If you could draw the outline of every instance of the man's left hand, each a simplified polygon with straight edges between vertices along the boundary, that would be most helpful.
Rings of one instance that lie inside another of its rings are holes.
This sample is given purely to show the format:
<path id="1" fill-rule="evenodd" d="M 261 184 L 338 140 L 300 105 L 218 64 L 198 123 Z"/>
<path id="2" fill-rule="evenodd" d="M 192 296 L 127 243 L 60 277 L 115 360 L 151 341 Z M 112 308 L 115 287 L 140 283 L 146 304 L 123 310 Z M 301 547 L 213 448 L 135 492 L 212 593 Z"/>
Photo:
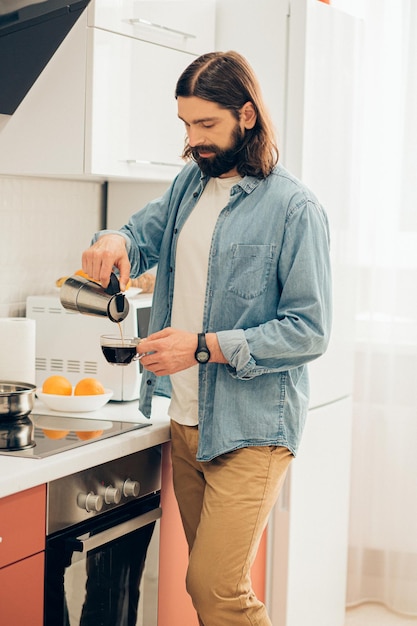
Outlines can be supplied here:
<path id="1" fill-rule="evenodd" d="M 143 367 L 152 372 L 158 376 L 170 375 L 198 364 L 194 356 L 197 346 L 197 334 L 169 327 L 152 334 L 140 341 L 137 347 L 137 352 L 142 355 L 141 360 Z"/>

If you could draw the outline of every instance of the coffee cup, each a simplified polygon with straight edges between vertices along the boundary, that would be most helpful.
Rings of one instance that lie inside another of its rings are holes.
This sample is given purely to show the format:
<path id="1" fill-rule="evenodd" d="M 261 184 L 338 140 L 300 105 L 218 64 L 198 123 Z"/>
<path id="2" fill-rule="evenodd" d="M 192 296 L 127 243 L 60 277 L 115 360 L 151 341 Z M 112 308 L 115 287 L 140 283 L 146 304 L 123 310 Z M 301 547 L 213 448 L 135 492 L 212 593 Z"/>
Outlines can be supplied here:
<path id="1" fill-rule="evenodd" d="M 140 359 L 140 355 L 137 353 L 136 346 L 140 343 L 141 339 L 137 337 L 123 337 L 115 335 L 102 335 L 100 338 L 100 344 L 104 356 L 109 363 L 116 366 L 126 366 L 132 362 Z"/>

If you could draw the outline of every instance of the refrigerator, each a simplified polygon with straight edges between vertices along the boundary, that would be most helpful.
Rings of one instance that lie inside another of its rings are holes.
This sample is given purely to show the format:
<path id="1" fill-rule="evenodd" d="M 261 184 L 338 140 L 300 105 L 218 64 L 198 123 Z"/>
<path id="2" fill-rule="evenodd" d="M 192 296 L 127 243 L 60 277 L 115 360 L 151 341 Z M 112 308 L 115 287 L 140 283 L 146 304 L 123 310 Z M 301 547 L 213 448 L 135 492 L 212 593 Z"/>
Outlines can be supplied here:
<path id="1" fill-rule="evenodd" d="M 314 191 L 326 209 L 330 219 L 334 318 L 331 341 L 326 354 L 310 365 L 311 396 L 309 413 L 299 453 L 292 463 L 281 494 L 268 523 L 266 546 L 266 578 L 265 599 L 273 626 L 343 626 L 345 622 L 345 601 L 347 572 L 353 368 L 354 298 L 354 232 L 351 207 L 355 204 L 359 180 L 355 156 L 360 144 L 358 121 L 360 85 L 360 54 L 363 36 L 363 25 L 360 20 L 318 0 L 257 0 L 255 14 L 250 0 L 217 0 L 217 49 L 236 49 L 246 56 L 257 73 L 276 127 L 282 163 Z M 247 23 L 252 13 L 253 23 Z"/>

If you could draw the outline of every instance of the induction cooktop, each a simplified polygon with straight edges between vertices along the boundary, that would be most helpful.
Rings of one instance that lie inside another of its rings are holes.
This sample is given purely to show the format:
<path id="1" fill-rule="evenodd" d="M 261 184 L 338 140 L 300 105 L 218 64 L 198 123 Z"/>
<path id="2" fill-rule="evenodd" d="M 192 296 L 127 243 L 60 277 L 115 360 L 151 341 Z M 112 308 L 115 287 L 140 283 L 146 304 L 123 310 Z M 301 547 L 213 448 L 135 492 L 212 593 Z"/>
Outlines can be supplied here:
<path id="1" fill-rule="evenodd" d="M 131 431 L 150 426 L 150 423 L 137 423 L 117 421 L 90 419 L 86 417 L 70 417 L 35 414 L 29 415 L 34 425 L 33 441 L 34 445 L 23 449 L 0 449 L 0 455 L 15 456 L 34 459 L 40 459 L 75 448 Z"/>

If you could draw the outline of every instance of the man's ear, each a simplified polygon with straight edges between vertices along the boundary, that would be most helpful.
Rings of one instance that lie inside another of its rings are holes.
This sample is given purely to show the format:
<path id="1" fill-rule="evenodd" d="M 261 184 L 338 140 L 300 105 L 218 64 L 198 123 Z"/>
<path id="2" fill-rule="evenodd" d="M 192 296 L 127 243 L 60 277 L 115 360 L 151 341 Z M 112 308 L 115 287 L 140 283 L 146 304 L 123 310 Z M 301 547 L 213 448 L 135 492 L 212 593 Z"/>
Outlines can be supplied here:
<path id="1" fill-rule="evenodd" d="M 247 129 L 252 129 L 255 125 L 257 116 L 254 105 L 250 100 L 242 106 L 240 110 L 241 118 L 240 118 L 244 128 Z"/>

